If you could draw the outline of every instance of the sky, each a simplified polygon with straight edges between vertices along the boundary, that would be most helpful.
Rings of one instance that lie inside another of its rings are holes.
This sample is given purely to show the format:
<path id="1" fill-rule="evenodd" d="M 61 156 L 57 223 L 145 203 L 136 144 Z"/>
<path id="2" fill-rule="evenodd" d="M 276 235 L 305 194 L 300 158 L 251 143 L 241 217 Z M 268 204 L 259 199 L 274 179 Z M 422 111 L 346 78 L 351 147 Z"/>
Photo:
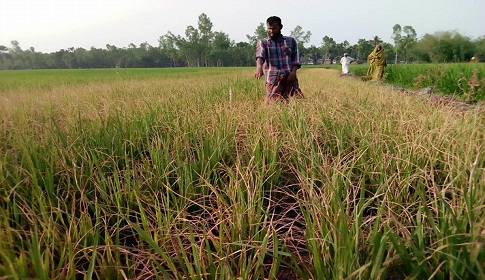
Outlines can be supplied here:
<path id="1" fill-rule="evenodd" d="M 127 47 L 132 43 L 138 46 L 144 42 L 158 47 L 158 38 L 170 32 L 185 37 L 185 30 L 189 25 L 197 28 L 199 16 L 204 12 L 213 23 L 212 31 L 224 32 L 235 42 L 248 42 L 246 35 L 254 35 L 256 28 L 270 16 L 276 15 L 282 18 L 283 27 L 282 34 L 287 36 L 296 26 L 300 26 L 304 32 L 310 31 L 312 35 L 307 46 L 313 45 L 320 46 L 324 35 L 333 38 L 338 44 L 347 40 L 352 46 L 360 39 L 372 40 L 376 35 L 386 42 L 392 43 L 392 29 L 395 24 L 414 27 L 419 39 L 426 34 L 447 31 L 455 31 L 472 39 L 485 37 L 485 0 L 291 0 L 269 0 L 265 1 L 245 0 L 44 0 L 1 0 L 0 5 L 0 44 L 10 48 L 13 40 L 17 40 L 23 51 L 32 47 L 38 52 L 49 53 L 72 47 L 89 49 L 92 47 L 105 49 L 107 44 L 122 48 Z"/>

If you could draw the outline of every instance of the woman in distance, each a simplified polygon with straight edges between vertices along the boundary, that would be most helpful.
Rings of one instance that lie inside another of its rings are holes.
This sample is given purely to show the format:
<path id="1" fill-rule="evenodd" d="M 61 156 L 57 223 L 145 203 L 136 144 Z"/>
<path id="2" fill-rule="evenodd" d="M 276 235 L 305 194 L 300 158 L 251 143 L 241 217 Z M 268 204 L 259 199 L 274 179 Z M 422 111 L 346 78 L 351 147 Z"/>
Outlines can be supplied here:
<path id="1" fill-rule="evenodd" d="M 387 65 L 386 61 L 386 57 L 385 53 L 380 44 L 378 44 L 374 49 L 368 56 L 369 69 L 368 70 L 367 76 L 371 77 L 373 81 L 379 81 L 383 78 L 384 69 Z"/>

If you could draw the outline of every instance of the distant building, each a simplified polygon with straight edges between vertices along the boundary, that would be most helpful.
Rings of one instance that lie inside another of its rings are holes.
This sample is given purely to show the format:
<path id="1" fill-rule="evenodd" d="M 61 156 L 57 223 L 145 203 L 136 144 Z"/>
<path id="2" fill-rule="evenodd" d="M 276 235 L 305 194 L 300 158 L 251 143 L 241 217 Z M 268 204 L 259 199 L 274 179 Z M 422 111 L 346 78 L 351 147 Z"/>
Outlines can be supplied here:
<path id="1" fill-rule="evenodd" d="M 307 65 L 313 65 L 314 63 L 313 59 L 311 58 L 303 58 L 302 60 L 302 64 Z"/>

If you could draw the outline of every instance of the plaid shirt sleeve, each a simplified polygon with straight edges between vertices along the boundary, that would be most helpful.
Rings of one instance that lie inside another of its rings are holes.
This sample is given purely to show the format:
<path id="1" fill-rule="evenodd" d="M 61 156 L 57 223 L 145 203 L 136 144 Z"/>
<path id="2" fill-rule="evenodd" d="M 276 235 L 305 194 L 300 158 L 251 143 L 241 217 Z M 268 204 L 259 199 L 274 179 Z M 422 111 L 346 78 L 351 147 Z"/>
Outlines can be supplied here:
<path id="1" fill-rule="evenodd" d="M 256 49 L 256 59 L 258 58 L 262 58 L 264 62 L 265 60 L 266 62 L 265 51 L 264 53 L 265 45 L 265 40 L 260 40 L 257 42 Z"/>
<path id="2" fill-rule="evenodd" d="M 291 71 L 291 67 L 296 66 L 298 66 L 299 69 L 301 67 L 301 63 L 300 58 L 298 47 L 296 40 L 294 38 L 288 37 L 291 41 L 292 49 L 295 51 L 292 51 L 292 58 L 291 56 L 292 61 L 292 65 L 291 65 L 290 69 Z"/>

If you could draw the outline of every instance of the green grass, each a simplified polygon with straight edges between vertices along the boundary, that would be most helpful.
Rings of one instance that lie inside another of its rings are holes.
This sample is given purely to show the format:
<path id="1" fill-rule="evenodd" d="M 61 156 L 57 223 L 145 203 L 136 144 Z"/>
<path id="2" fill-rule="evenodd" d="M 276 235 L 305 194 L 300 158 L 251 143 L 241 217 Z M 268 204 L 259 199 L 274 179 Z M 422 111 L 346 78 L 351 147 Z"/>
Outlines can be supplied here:
<path id="1" fill-rule="evenodd" d="M 431 105 L 418 96 L 402 95 L 378 84 L 340 78 L 338 71 L 319 68 L 304 68 L 299 71 L 299 79 L 306 98 L 283 104 L 264 104 L 263 80 L 253 79 L 253 68 L 213 69 L 138 69 L 128 70 L 124 79 L 116 78 L 118 70 L 66 71 L 43 86 L 36 83 L 55 72 L 18 71 L 2 76 L 12 86 L 0 92 L 0 200 L 0 279 L 273 279 L 484 279 L 485 181 L 484 113 L 476 109 L 458 113 L 445 105 Z M 22 75 L 28 88 L 12 82 Z M 73 73 L 82 73 L 75 84 Z"/>
<path id="2" fill-rule="evenodd" d="M 454 95 L 466 100 L 473 101 L 477 101 L 485 99 L 485 64 L 481 63 L 457 63 L 455 64 L 389 64 L 385 69 L 385 82 L 412 89 L 418 89 L 426 87 L 433 87 L 436 92 L 448 95 Z M 367 71 L 367 64 L 352 66 L 352 72 L 359 76 L 365 76 Z"/>
<path id="3" fill-rule="evenodd" d="M 57 86 L 72 86 L 93 83 L 113 82 L 117 81 L 144 80 L 152 78 L 161 78 L 179 76 L 183 76 L 189 74 L 203 73 L 203 75 L 217 75 L 224 71 L 230 71 L 237 68 L 224 68 L 224 70 L 220 68 L 156 68 L 148 69 L 126 68 L 121 68 L 117 69 L 94 69 L 52 70 L 34 70 L 18 71 L 0 70 L 0 92 L 10 90 L 24 89 L 33 90 L 39 89 L 43 90 L 47 90 Z"/>

